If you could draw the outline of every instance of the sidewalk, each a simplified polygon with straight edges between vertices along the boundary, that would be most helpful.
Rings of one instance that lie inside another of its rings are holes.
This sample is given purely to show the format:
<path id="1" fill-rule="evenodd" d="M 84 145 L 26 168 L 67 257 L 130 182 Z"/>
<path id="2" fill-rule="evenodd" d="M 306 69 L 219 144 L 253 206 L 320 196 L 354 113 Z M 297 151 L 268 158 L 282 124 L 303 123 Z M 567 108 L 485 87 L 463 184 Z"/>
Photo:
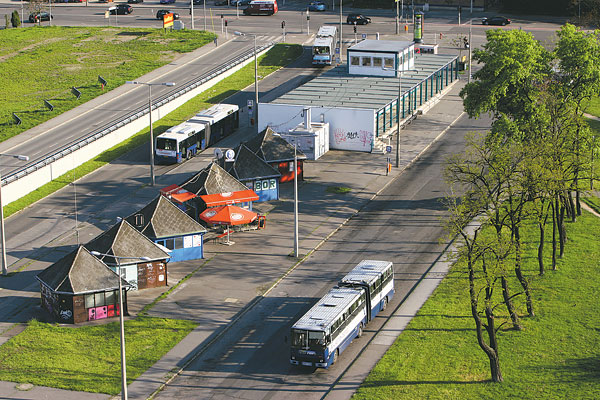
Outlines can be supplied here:
<path id="1" fill-rule="evenodd" d="M 129 385 L 129 398 L 134 399 L 147 398 L 178 370 L 227 331 L 227 327 L 260 301 L 262 297 L 297 261 L 289 256 L 293 249 L 293 189 L 291 184 L 283 184 L 281 190 L 281 200 L 266 204 L 256 204 L 255 208 L 268 216 L 266 230 L 236 233 L 232 237 L 236 245 L 228 246 L 206 243 L 205 260 L 169 264 L 169 283 L 172 287 L 183 277 L 202 266 L 193 276 L 150 310 L 150 316 L 192 319 L 200 325 L 145 373 Z M 301 255 L 307 255 L 317 248 L 343 224 L 354 215 L 421 153 L 458 117 L 462 108 L 458 93 L 463 84 L 457 81 L 437 105 L 412 123 L 401 135 L 401 166 L 386 177 L 385 166 L 387 155 L 351 152 L 331 151 L 317 161 L 306 163 L 305 181 L 299 183 L 299 231 Z M 78 184 L 92 187 L 114 185 L 134 188 L 118 202 L 110 202 L 101 210 L 79 210 L 89 218 L 80 222 L 79 236 L 82 243 L 87 241 L 114 223 L 114 216 L 127 215 L 145 205 L 155 197 L 159 188 L 175 182 L 207 165 L 212 159 L 212 151 L 208 151 L 158 179 L 155 187 L 140 186 L 138 180 L 131 185 L 120 180 L 115 182 L 99 182 L 97 177 L 92 176 L 82 179 Z M 12 323 L 25 321 L 40 310 L 32 304 L 39 304 L 39 291 L 33 276 L 75 247 L 77 238 L 72 230 L 66 230 L 28 259 L 22 258 L 14 267 L 26 266 L 25 270 L 10 278 L 29 279 L 32 283 L 24 289 L 14 291 L 20 296 L 20 301 L 14 300 L 9 313 L 3 312 L 0 333 Z M 69 392 L 46 388 L 34 388 L 26 392 L 18 391 L 16 383 L 0 382 L 0 398 L 18 398 L 35 399 L 51 398 L 106 399 L 107 395 Z M 129 311 L 133 315 L 167 288 L 129 293 Z M 254 128 L 245 125 L 234 135 L 221 142 L 219 147 L 232 147 L 241 140 L 245 140 L 253 134 Z M 120 169 L 132 170 L 140 167 L 136 161 L 125 159 L 106 167 L 116 171 L 112 175 L 118 178 Z M 71 188 L 66 188 L 55 196 L 55 203 L 72 201 Z M 336 194 L 328 192 L 333 185 L 352 189 L 348 194 Z M 242 123 L 247 123 L 246 118 L 241 117 Z"/>

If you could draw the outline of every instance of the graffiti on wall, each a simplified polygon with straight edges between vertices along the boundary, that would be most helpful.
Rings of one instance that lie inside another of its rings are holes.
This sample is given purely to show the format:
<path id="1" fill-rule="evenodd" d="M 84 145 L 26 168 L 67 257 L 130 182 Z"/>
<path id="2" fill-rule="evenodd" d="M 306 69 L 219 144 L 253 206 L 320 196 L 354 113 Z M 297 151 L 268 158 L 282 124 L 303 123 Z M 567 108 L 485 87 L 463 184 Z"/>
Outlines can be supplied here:
<path id="1" fill-rule="evenodd" d="M 334 146 L 339 147 L 351 149 L 361 149 L 370 151 L 372 146 L 373 137 L 372 132 L 364 130 L 348 131 L 342 128 L 335 128 L 333 132 Z"/>
<path id="2" fill-rule="evenodd" d="M 71 310 L 61 310 L 59 314 L 61 319 L 66 320 L 72 319 L 71 318 L 73 314 Z"/>

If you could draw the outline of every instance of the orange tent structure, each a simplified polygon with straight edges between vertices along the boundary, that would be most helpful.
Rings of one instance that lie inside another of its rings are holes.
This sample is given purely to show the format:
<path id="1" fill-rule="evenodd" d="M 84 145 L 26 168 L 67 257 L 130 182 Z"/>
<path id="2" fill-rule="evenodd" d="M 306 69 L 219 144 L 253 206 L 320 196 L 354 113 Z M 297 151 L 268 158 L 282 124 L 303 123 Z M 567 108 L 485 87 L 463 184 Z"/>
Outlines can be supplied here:
<path id="1" fill-rule="evenodd" d="M 211 224 L 218 225 L 227 225 L 227 244 L 233 244 L 229 240 L 229 227 L 233 225 L 239 225 L 251 223 L 258 218 L 257 213 L 232 205 L 218 206 L 220 207 L 209 208 L 200 213 L 199 218 Z"/>

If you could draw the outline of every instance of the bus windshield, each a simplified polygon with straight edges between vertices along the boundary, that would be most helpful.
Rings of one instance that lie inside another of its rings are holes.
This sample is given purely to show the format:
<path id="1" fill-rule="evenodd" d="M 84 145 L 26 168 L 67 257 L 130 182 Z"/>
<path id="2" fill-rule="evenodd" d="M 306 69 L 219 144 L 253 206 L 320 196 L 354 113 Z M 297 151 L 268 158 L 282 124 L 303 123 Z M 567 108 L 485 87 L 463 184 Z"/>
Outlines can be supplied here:
<path id="1" fill-rule="evenodd" d="M 157 138 L 156 148 L 162 150 L 171 150 L 176 151 L 177 149 L 177 143 L 175 139 L 159 138 Z"/>
<path id="2" fill-rule="evenodd" d="M 313 54 L 316 55 L 325 55 L 330 53 L 330 47 L 326 46 L 313 46 Z"/>
<path id="3" fill-rule="evenodd" d="M 292 347 L 309 348 L 323 348 L 325 344 L 325 333 L 321 331 L 311 331 L 292 329 Z"/>

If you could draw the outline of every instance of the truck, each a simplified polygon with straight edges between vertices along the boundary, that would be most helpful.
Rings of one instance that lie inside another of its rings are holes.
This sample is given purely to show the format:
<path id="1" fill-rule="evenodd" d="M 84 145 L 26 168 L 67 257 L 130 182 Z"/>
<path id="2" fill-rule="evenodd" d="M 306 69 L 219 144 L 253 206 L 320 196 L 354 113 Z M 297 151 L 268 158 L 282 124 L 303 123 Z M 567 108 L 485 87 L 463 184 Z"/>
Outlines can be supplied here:
<path id="1" fill-rule="evenodd" d="M 254 0 L 249 3 L 247 8 L 243 10 L 244 15 L 272 15 L 277 13 L 278 9 L 277 0 Z"/>
<path id="2" fill-rule="evenodd" d="M 335 26 L 321 26 L 318 31 L 312 49 L 313 58 L 312 65 L 330 65 L 333 63 L 334 57 L 337 29 Z"/>

